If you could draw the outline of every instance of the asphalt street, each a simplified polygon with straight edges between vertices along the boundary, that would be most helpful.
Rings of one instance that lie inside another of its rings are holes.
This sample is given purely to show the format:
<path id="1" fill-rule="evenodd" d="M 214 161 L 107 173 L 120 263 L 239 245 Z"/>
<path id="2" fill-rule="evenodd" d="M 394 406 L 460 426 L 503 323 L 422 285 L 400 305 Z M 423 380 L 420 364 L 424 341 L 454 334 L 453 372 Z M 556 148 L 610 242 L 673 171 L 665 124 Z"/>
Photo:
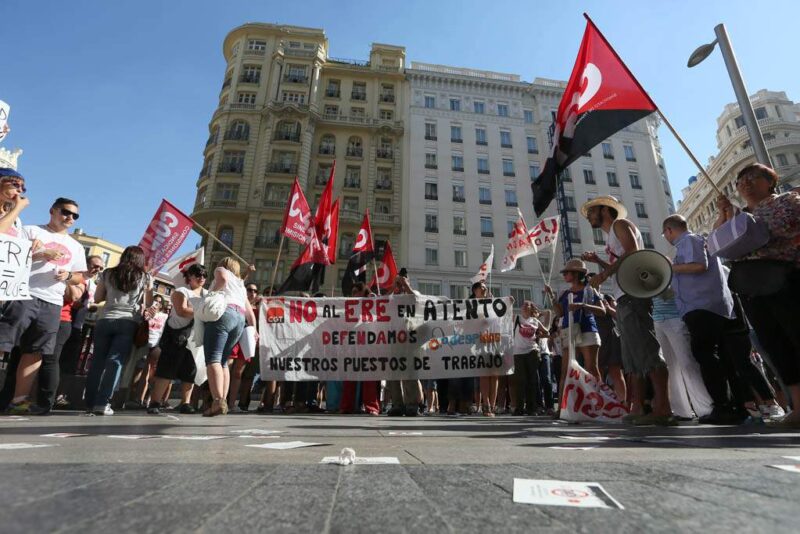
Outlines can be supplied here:
<path id="1" fill-rule="evenodd" d="M 800 526 L 800 474 L 774 469 L 771 465 L 800 464 L 800 446 L 800 431 L 779 431 L 766 426 L 713 427 L 689 424 L 671 428 L 589 424 L 571 425 L 540 417 L 431 417 L 401 418 L 317 415 L 235 415 L 213 418 L 178 415 L 147 416 L 140 412 L 123 412 L 111 417 L 87 417 L 72 411 L 45 417 L 0 417 L 0 522 L 2 533 L 59 532 L 370 532 L 631 532 L 797 532 Z M 533 505 L 512 502 L 514 478 L 597 482 L 625 508 L 621 510 Z M 322 457 L 337 456 L 345 446 L 354 449 L 357 457 L 396 457 L 397 465 L 321 465 Z M 250 446 L 291 442 L 300 441 L 318 445 L 284 450 Z"/>

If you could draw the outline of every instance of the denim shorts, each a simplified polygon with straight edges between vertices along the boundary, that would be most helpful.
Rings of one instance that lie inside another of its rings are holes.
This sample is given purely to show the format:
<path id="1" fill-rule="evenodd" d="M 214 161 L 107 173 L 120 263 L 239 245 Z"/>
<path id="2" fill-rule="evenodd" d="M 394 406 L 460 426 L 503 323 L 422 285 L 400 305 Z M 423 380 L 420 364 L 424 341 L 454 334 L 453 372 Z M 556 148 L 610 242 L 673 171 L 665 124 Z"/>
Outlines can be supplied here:
<path id="1" fill-rule="evenodd" d="M 228 357 L 241 336 L 245 325 L 245 320 L 240 310 L 228 307 L 220 318 L 216 321 L 204 323 L 205 330 L 204 331 L 203 342 L 206 366 L 215 363 L 220 363 L 224 367 L 226 366 Z"/>

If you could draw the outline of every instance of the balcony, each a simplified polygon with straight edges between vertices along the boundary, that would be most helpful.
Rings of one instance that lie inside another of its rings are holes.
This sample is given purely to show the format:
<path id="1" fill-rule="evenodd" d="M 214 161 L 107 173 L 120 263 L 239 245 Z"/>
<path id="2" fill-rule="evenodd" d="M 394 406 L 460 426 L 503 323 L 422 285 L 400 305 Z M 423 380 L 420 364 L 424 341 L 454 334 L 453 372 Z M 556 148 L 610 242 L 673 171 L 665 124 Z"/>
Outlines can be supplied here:
<path id="1" fill-rule="evenodd" d="M 348 157 L 357 158 L 362 158 L 363 156 L 363 149 L 360 147 L 348 147 L 346 152 L 346 156 Z"/>
<path id="2" fill-rule="evenodd" d="M 237 205 L 237 199 L 215 199 L 211 201 L 211 207 L 218 208 L 235 208 Z"/>
<path id="3" fill-rule="evenodd" d="M 238 131 L 230 131 L 225 133 L 224 138 L 225 141 L 234 141 L 249 142 L 249 133 L 242 132 Z"/>
<path id="4" fill-rule="evenodd" d="M 434 194 L 425 194 L 425 200 L 429 200 L 438 201 L 438 195 Z"/>
<path id="5" fill-rule="evenodd" d="M 492 200 L 490 199 L 480 199 L 479 202 L 480 204 L 485 205 L 490 205 L 492 204 Z"/>
<path id="6" fill-rule="evenodd" d="M 426 169 L 438 169 L 438 165 L 435 163 L 426 163 L 425 166 Z"/>
<path id="7" fill-rule="evenodd" d="M 335 155 L 336 150 L 334 145 L 322 145 L 319 147 L 318 154 L 321 155 Z"/>
<path id="8" fill-rule="evenodd" d="M 230 87 L 232 83 L 232 79 L 230 78 L 228 78 L 224 80 L 221 90 L 225 90 L 226 88 Z"/>
<path id="9" fill-rule="evenodd" d="M 513 171 L 504 171 L 503 175 L 506 177 L 513 177 L 515 176 L 515 172 Z"/>
<path id="10" fill-rule="evenodd" d="M 343 187 L 347 189 L 361 189 L 361 186 L 360 179 L 348 179 L 346 178 L 344 182 Z"/>
<path id="11" fill-rule="evenodd" d="M 334 90 L 328 89 L 325 93 L 325 97 L 330 98 L 340 98 L 341 93 L 339 89 Z"/>
<path id="12" fill-rule="evenodd" d="M 435 141 L 438 139 L 437 136 L 433 135 L 425 135 L 425 140 Z"/>
<path id="13" fill-rule="evenodd" d="M 393 94 L 383 94 L 379 96 L 380 102 L 390 103 L 394 103 L 395 101 L 395 95 Z"/>
<path id="14" fill-rule="evenodd" d="M 243 163 L 229 163 L 223 162 L 218 165 L 217 172 L 221 173 L 242 174 L 243 170 Z"/>
<path id="15" fill-rule="evenodd" d="M 378 182 L 377 180 L 375 187 L 376 191 L 391 191 L 392 189 L 392 181 L 390 180 L 379 180 Z"/>
<path id="16" fill-rule="evenodd" d="M 366 92 L 357 91 L 353 91 L 350 98 L 351 100 L 360 101 L 366 101 L 367 97 Z"/>
<path id="17" fill-rule="evenodd" d="M 290 131 L 277 131 L 272 139 L 276 141 L 300 142 L 300 134 L 296 132 Z"/>
<path id="18" fill-rule="evenodd" d="M 487 141 L 477 140 L 476 141 L 476 145 L 485 146 L 489 145 Z"/>
<path id="19" fill-rule="evenodd" d="M 610 160 L 614 160 L 614 155 L 612 154 L 605 154 L 603 155 L 604 159 Z"/>
<path id="20" fill-rule="evenodd" d="M 263 49 L 246 49 L 243 53 L 244 56 L 256 57 L 265 55 L 265 50 Z"/>
<path id="21" fill-rule="evenodd" d="M 538 149 L 532 148 L 528 148 L 527 153 L 530 154 L 539 154 L 539 153 Z"/>
<path id="22" fill-rule="evenodd" d="M 257 236 L 254 244 L 254 248 L 269 249 L 275 249 L 279 247 L 280 242 L 280 238 L 277 234 L 273 236 Z"/>
<path id="23" fill-rule="evenodd" d="M 484 237 L 494 237 L 494 232 L 492 231 L 481 231 L 481 236 Z"/>
<path id="24" fill-rule="evenodd" d="M 454 166 L 450 168 L 453 170 L 451 171 L 458 172 L 464 172 L 464 167 L 462 166 Z"/>
<path id="25" fill-rule="evenodd" d="M 381 159 L 392 160 L 393 158 L 393 153 L 392 149 L 382 148 L 378 148 L 376 152 L 376 154 L 377 158 Z"/>
<path id="26" fill-rule="evenodd" d="M 454 228 L 453 233 L 455 235 L 462 236 L 466 236 L 467 234 L 467 230 L 464 228 Z"/>
<path id="27" fill-rule="evenodd" d="M 426 225 L 424 231 L 427 233 L 438 233 L 438 227 Z"/>
<path id="28" fill-rule="evenodd" d="M 233 103 L 229 104 L 230 111 L 243 110 L 256 110 L 256 104 L 252 103 Z"/>
<path id="29" fill-rule="evenodd" d="M 399 224 L 399 216 L 387 213 L 376 213 L 378 212 L 372 214 L 373 219 L 376 224 L 381 224 L 394 225 Z"/>
<path id="30" fill-rule="evenodd" d="M 452 138 L 450 139 L 451 143 L 463 143 L 463 138 Z"/>
<path id="31" fill-rule="evenodd" d="M 239 77 L 239 83 L 259 84 L 260 82 L 260 75 L 250 75 L 244 74 Z"/>
<path id="32" fill-rule="evenodd" d="M 513 148 L 513 145 L 510 143 L 501 143 L 501 148 Z"/>
<path id="33" fill-rule="evenodd" d="M 340 220 L 352 222 L 361 222 L 362 218 L 362 213 L 359 211 L 347 209 L 342 209 L 340 212 Z"/>
<path id="34" fill-rule="evenodd" d="M 313 50 L 301 49 L 295 48 L 283 47 L 283 52 L 285 56 L 293 57 L 308 58 L 314 58 L 317 54 L 317 49 Z"/>
<path id="35" fill-rule="evenodd" d="M 209 147 L 217 144 L 217 137 L 218 136 L 214 135 L 207 140 L 206 147 L 207 148 Z"/>
<path id="36" fill-rule="evenodd" d="M 297 174 L 297 170 L 298 168 L 297 164 L 286 163 L 282 162 L 270 162 L 267 167 L 267 173 L 286 174 Z"/>
<path id="37" fill-rule="evenodd" d="M 478 169 L 478 174 L 486 174 L 486 175 L 490 174 L 490 173 L 489 169 Z"/>
<path id="38" fill-rule="evenodd" d="M 464 203 L 465 201 L 465 197 L 463 196 L 453 195 L 452 200 L 453 202 L 460 203 Z"/>
<path id="39" fill-rule="evenodd" d="M 264 199 L 262 205 L 267 208 L 279 209 L 284 210 L 287 204 L 286 199 L 280 200 Z M 286 196 L 288 197 L 288 192 Z"/>
<path id="40" fill-rule="evenodd" d="M 518 207 L 518 201 L 508 201 L 508 199 L 505 203 L 506 206 L 509 207 Z"/>
<path id="41" fill-rule="evenodd" d="M 285 75 L 282 82 L 287 83 L 306 84 L 308 81 L 308 76 L 302 75 Z"/>

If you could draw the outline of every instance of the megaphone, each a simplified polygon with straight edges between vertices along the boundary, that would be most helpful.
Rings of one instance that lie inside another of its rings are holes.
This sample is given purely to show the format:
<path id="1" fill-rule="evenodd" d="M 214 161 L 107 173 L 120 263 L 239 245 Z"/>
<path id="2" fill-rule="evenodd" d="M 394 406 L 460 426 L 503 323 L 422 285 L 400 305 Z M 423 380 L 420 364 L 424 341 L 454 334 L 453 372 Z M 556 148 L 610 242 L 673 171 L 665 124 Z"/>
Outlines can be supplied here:
<path id="1" fill-rule="evenodd" d="M 672 269 L 670 261 L 662 254 L 654 250 L 645 249 L 637 251 L 624 258 L 617 269 L 616 278 L 617 284 L 624 293 L 634 298 L 651 298 L 660 294 L 668 288 L 672 279 Z"/>

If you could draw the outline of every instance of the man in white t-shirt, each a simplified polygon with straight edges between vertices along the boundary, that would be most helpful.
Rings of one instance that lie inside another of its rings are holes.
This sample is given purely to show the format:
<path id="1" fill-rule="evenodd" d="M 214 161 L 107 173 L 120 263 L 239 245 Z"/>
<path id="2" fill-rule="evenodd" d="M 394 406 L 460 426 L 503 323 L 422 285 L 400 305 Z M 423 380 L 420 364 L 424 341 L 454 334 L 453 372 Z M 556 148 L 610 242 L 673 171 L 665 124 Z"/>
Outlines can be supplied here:
<path id="1" fill-rule="evenodd" d="M 27 399 L 35 376 L 41 364 L 42 354 L 53 354 L 60 321 L 60 311 L 63 305 L 66 287 L 80 284 L 84 281 L 83 272 L 87 270 L 84 249 L 77 241 L 68 235 L 68 230 L 79 217 L 78 205 L 75 201 L 58 197 L 50 209 L 50 221 L 44 226 L 29 225 L 24 227 L 24 233 L 32 242 L 32 264 L 29 285 L 31 300 L 9 302 L 0 321 L 0 351 L 10 352 L 15 346 L 19 346 L 21 355 L 17 369 L 15 391 L 8 411 L 12 413 L 31 413 L 31 406 Z"/>

